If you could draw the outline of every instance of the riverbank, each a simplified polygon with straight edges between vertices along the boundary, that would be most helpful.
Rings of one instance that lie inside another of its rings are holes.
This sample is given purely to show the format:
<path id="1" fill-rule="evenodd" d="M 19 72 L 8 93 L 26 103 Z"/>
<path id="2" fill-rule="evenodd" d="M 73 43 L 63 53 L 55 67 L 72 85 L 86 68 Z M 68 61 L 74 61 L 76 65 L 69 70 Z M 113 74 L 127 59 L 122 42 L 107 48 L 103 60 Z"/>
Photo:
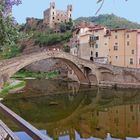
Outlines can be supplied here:
<path id="1" fill-rule="evenodd" d="M 0 97 L 3 97 L 9 93 L 14 93 L 23 89 L 24 88 L 26 83 L 24 82 L 26 81 L 22 81 L 13 79 L 9 82 L 11 83 L 6 83 L 2 89 L 0 89 Z"/>
<path id="2" fill-rule="evenodd" d="M 27 70 L 21 70 L 18 72 L 13 76 L 12 77 L 12 78 L 21 79 L 54 79 L 58 77 L 59 76 L 59 72 L 58 71 L 44 72 L 34 72 Z"/>

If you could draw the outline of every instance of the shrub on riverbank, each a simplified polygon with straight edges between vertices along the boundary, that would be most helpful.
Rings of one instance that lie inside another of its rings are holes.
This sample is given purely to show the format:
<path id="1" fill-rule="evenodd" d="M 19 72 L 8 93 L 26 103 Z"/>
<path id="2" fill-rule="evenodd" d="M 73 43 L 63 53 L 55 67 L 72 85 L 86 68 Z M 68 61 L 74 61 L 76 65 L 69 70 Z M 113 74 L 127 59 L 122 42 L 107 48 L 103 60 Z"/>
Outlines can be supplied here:
<path id="1" fill-rule="evenodd" d="M 58 71 L 44 72 L 34 72 L 27 70 L 20 70 L 20 71 L 16 73 L 13 77 L 13 78 L 17 78 L 24 79 L 29 77 L 29 78 L 44 79 L 52 79 L 56 78 L 59 74 L 59 72 Z"/>

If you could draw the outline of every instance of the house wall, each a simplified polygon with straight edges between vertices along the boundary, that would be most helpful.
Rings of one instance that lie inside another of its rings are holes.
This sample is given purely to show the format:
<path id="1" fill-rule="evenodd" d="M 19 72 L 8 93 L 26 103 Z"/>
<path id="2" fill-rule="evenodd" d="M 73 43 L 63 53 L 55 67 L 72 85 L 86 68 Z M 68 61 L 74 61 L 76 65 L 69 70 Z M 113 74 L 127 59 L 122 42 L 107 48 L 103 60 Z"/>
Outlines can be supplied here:
<path id="1" fill-rule="evenodd" d="M 125 30 L 113 30 L 112 32 L 111 30 L 111 35 L 109 41 L 109 63 L 113 65 L 119 66 L 123 66 L 121 67 L 125 66 L 125 61 L 124 57 L 125 53 Z M 117 50 L 115 50 L 114 46 L 117 46 Z"/>

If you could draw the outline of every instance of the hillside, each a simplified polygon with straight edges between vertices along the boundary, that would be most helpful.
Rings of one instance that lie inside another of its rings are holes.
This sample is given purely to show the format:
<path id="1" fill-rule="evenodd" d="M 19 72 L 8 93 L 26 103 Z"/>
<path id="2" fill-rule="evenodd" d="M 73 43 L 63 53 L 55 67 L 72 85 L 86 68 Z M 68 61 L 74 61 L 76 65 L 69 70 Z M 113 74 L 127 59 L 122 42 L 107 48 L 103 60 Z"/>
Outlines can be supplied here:
<path id="1" fill-rule="evenodd" d="M 94 22 L 98 24 L 100 24 L 106 26 L 110 28 L 124 28 L 133 29 L 140 28 L 140 24 L 133 22 L 130 21 L 124 18 L 116 16 L 117 15 L 111 14 L 103 14 L 105 15 L 100 15 L 96 17 L 95 16 L 91 17 L 80 17 L 75 20 L 75 22 L 80 22 L 78 21 L 84 20 L 90 22 Z"/>

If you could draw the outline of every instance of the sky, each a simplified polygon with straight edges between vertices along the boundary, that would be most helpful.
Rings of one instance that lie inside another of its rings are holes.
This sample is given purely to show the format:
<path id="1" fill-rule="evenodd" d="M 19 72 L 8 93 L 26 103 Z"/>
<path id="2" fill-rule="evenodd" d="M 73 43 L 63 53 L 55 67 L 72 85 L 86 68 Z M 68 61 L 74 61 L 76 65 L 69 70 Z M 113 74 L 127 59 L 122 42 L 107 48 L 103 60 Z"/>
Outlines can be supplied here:
<path id="1" fill-rule="evenodd" d="M 131 21 L 135 22 L 140 23 L 140 0 L 128 0 L 126 3 L 125 0 L 105 0 L 105 2 L 102 8 L 97 15 L 97 16 L 100 14 L 112 14 L 112 13 L 120 17 L 123 17 Z M 13 15 L 16 19 L 18 23 L 25 23 L 27 17 L 43 18 L 43 11 L 48 8 L 50 3 L 52 0 L 22 0 L 22 4 L 18 6 L 14 6 L 13 9 Z M 72 4 L 73 6 L 73 19 L 75 19 L 82 16 L 88 17 L 89 16 L 95 16 L 95 14 L 100 5 L 98 4 L 96 4 L 96 0 L 54 0 L 56 3 L 57 10 L 58 9 L 66 10 L 66 8 L 68 4 Z"/>

